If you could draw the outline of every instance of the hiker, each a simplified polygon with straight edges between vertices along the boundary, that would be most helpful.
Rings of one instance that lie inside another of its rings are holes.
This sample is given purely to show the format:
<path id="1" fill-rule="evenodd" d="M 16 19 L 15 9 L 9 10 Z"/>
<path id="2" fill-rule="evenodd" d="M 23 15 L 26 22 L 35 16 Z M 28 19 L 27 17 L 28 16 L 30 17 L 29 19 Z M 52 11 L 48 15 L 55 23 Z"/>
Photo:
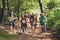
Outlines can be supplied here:
<path id="1" fill-rule="evenodd" d="M 14 32 L 15 27 L 13 26 L 15 25 L 14 22 L 15 21 L 14 16 L 16 15 L 14 15 L 12 10 L 11 9 L 8 13 L 8 17 L 10 29 L 10 34 L 13 34 Z"/>
<path id="2" fill-rule="evenodd" d="M 37 17 L 38 16 L 34 15 L 33 27 L 33 35 L 35 35 L 35 31 L 37 26 Z"/>
<path id="3" fill-rule="evenodd" d="M 21 22 L 21 28 L 24 34 L 26 32 L 27 22 L 26 24 L 26 19 L 24 15 L 22 15 Z"/>
<path id="4" fill-rule="evenodd" d="M 42 31 L 43 32 L 45 33 L 46 31 L 45 21 L 46 21 L 45 15 L 43 13 L 39 15 L 41 16 L 39 18 Z"/>
<path id="5" fill-rule="evenodd" d="M 30 14 L 30 20 L 31 30 L 32 28 L 34 19 L 34 15 L 32 14 Z"/>

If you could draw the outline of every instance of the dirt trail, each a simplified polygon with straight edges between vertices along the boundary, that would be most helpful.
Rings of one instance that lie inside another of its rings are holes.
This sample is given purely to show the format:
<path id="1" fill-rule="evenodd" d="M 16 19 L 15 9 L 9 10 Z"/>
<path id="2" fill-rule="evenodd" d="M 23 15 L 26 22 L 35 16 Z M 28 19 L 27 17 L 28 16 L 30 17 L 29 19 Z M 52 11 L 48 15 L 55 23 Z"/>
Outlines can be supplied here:
<path id="1" fill-rule="evenodd" d="M 19 34 L 18 38 L 16 39 L 19 40 L 52 40 L 49 35 L 50 35 L 50 33 L 46 33 L 46 34 L 34 35 L 36 36 L 24 34 Z"/>
<path id="2" fill-rule="evenodd" d="M 39 33 L 39 31 L 40 30 L 36 29 L 36 35 L 34 37 L 32 34 L 32 30 L 31 29 L 27 29 L 27 34 L 25 34 L 19 33 L 17 37 L 17 40 L 52 40 L 50 37 L 51 33 L 46 33 L 48 32 L 44 33 Z M 1 26 L 0 25 L 0 30 L 1 28 L 4 29 L 4 28 L 7 29 L 5 27 Z"/>
<path id="3" fill-rule="evenodd" d="M 26 31 L 29 33 L 23 34 L 20 33 L 17 39 L 20 40 L 52 40 L 50 36 L 52 34 L 50 33 L 46 33 L 48 32 L 44 33 L 39 33 L 39 30 L 37 28 L 35 33 L 37 34 L 33 36 L 32 34 L 32 30 L 31 29 Z"/>

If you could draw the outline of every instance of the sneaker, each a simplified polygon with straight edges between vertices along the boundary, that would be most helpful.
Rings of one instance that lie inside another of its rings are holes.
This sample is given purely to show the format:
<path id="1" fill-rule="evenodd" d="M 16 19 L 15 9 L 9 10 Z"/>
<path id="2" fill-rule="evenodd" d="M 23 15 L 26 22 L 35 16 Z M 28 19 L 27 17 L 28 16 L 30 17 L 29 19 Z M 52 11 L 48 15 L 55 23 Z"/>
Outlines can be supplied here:
<path id="1" fill-rule="evenodd" d="M 13 32 L 10 32 L 10 34 L 13 34 Z"/>

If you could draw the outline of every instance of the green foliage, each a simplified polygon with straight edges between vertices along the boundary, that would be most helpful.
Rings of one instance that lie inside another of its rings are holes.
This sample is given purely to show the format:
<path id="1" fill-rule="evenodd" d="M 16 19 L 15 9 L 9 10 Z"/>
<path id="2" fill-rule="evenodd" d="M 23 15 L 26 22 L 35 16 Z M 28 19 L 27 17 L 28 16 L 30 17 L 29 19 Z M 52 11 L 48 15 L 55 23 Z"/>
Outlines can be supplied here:
<path id="1" fill-rule="evenodd" d="M 49 11 L 48 17 L 47 20 L 47 26 L 49 27 L 53 27 L 56 23 L 59 19 L 60 21 L 60 10 L 56 9 L 54 10 Z"/>
<path id="2" fill-rule="evenodd" d="M 24 13 L 31 13 L 31 9 L 35 9 L 39 7 L 38 0 L 20 0 L 20 1 L 17 0 L 12 0 L 10 1 L 10 6 L 14 11 L 17 14 L 18 13 L 18 4 L 20 8 L 19 8 L 20 11 L 19 12 L 20 15 Z M 18 3 L 19 2 L 19 4 Z M 19 4 L 20 4 L 20 5 Z"/>
<path id="3" fill-rule="evenodd" d="M 53 26 L 53 31 L 56 32 L 56 36 L 59 37 L 60 37 L 60 20 L 57 20 L 56 24 Z"/>
<path id="4" fill-rule="evenodd" d="M 53 1 L 49 1 L 51 2 L 47 3 L 47 7 L 48 9 L 52 9 L 56 7 L 56 3 Z"/>
<path id="5" fill-rule="evenodd" d="M 17 35 L 12 35 L 8 34 L 5 30 L 1 30 L 0 28 L 0 40 L 16 40 L 17 39 Z"/>
<path id="6" fill-rule="evenodd" d="M 56 2 L 58 4 L 54 5 L 54 7 L 53 6 L 51 7 L 52 10 L 48 10 L 47 14 L 48 14 L 48 18 L 47 18 L 47 26 L 52 28 L 52 29 L 54 31 L 57 37 L 60 37 L 60 9 L 59 9 L 59 2 Z M 49 8 L 50 8 L 51 4 L 53 4 L 53 3 L 49 4 L 50 5 Z M 56 5 L 57 5 L 57 6 Z M 55 6 L 56 6 L 56 7 Z M 52 7 L 53 7 L 53 8 Z M 53 9 L 54 8 L 54 9 Z"/>
<path id="7" fill-rule="evenodd" d="M 38 8 L 38 1 L 36 0 L 8 0 L 9 2 L 9 6 L 11 10 L 12 8 L 17 17 L 23 14 L 24 13 L 30 13 L 31 11 L 31 9 L 35 9 Z M 5 7 L 5 11 L 4 15 L 3 22 L 7 22 L 7 15 L 6 14 L 8 13 L 7 8 L 7 0 L 5 0 L 6 2 Z M 2 5 L 2 0 L 0 0 L 0 8 Z M 18 5 L 20 7 L 19 9 L 18 9 Z M 19 11 L 19 15 L 18 13 L 18 10 L 21 10 Z M 18 4 L 18 3 L 19 3 L 20 4 Z"/>
<path id="8" fill-rule="evenodd" d="M 54 21 L 60 20 L 60 10 L 59 9 L 55 9 L 57 10 L 54 10 L 54 19 L 53 17 Z"/>
<path id="9" fill-rule="evenodd" d="M 3 0 L 0 0 L 0 7 L 2 7 L 2 2 L 1 1 Z"/>
<path id="10" fill-rule="evenodd" d="M 43 8 L 47 15 L 48 15 L 47 20 L 47 27 L 52 28 L 52 30 L 56 32 L 56 36 L 57 34 L 59 37 L 60 33 L 60 1 L 56 0 L 42 0 Z M 24 13 L 32 13 L 30 12 L 33 11 L 35 9 L 39 8 L 38 0 L 19 0 L 21 1 L 15 0 L 10 0 L 9 5 L 11 10 L 12 9 L 13 9 L 15 14 L 16 14 L 17 17 L 23 14 Z M 7 13 L 8 12 L 4 13 L 4 20 L 3 23 L 4 21 L 7 22 Z M 2 5 L 2 0 L 0 0 L 0 8 Z M 19 9 L 20 10 L 18 15 L 18 5 L 19 5 L 20 8 Z M 4 37 L 3 33 L 1 36 L 0 34 L 1 37 L 2 36 L 2 38 L 5 37 L 6 35 Z M 7 34 L 8 37 L 5 38 L 8 38 L 9 37 Z M 6 8 L 5 11 L 7 11 Z M 1 38 L 0 36 L 0 40 Z M 18 3 L 19 3 L 20 4 L 18 4 Z M 47 8 L 47 9 L 46 10 L 46 8 Z M 12 36 L 12 38 L 13 38 L 13 37 Z M 32 10 L 31 10 L 31 9 L 32 9 Z"/>
<path id="11" fill-rule="evenodd" d="M 53 27 L 55 23 L 53 19 L 48 19 L 47 24 L 47 29 L 48 27 L 51 28 Z"/>

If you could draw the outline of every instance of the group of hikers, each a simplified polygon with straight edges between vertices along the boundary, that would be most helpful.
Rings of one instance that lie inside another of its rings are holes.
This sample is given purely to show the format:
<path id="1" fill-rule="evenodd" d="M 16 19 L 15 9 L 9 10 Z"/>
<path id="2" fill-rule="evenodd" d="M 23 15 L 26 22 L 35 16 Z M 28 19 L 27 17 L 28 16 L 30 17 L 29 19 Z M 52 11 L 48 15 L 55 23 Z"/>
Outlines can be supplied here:
<path id="1" fill-rule="evenodd" d="M 18 26 L 20 25 L 21 29 L 24 34 L 26 32 L 26 29 L 30 24 L 33 35 L 35 34 L 36 28 L 38 24 L 38 22 L 41 23 L 39 24 L 41 26 L 42 32 L 44 32 L 45 33 L 46 32 L 46 17 L 44 13 L 41 13 L 39 19 L 37 19 L 37 15 L 31 14 L 29 16 L 28 14 L 24 14 L 20 16 L 20 18 L 19 18 L 19 25 Z M 9 26 L 10 26 L 10 33 L 13 33 L 15 29 L 15 20 L 14 20 L 14 17 L 15 16 L 12 10 L 11 10 L 8 12 Z M 15 19 L 16 19 L 16 18 Z M 38 21 L 39 20 L 39 21 Z"/>

